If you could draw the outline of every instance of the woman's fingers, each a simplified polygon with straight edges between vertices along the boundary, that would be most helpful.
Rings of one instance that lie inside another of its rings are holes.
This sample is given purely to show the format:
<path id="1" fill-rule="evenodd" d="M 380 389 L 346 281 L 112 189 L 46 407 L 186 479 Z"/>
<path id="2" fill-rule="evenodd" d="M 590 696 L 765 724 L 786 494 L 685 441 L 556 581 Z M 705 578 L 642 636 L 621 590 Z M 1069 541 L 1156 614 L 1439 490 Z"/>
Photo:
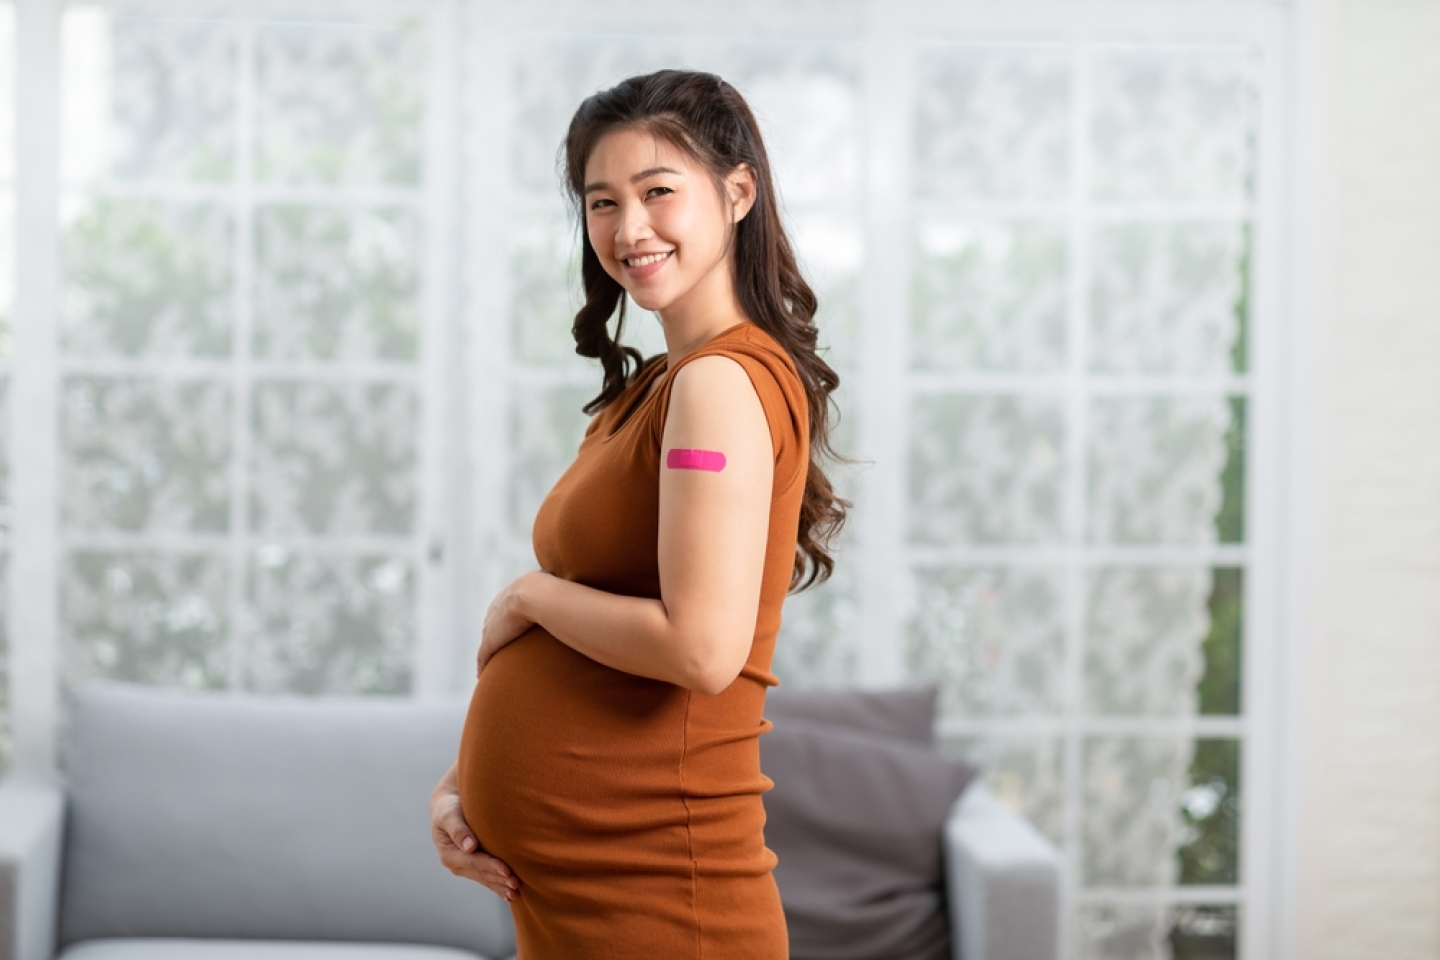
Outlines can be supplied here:
<path id="1" fill-rule="evenodd" d="M 477 840 L 464 818 L 457 793 L 438 788 L 431 805 L 432 840 L 442 864 L 455 875 L 475 880 L 505 899 L 512 900 L 518 895 L 519 882 L 507 864 L 481 850 Z"/>
<path id="2" fill-rule="evenodd" d="M 434 819 L 434 825 L 447 836 L 453 845 L 465 852 L 474 852 L 478 847 L 478 842 L 463 816 L 458 796 L 453 794 L 453 799 L 436 804 Z"/>

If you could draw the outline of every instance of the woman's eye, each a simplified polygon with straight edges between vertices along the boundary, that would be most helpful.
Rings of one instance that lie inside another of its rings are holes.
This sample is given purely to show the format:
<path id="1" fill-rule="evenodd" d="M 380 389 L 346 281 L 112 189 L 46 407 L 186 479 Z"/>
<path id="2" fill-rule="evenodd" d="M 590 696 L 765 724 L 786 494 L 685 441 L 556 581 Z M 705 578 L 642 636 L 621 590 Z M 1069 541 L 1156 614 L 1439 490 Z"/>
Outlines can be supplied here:
<path id="1" fill-rule="evenodd" d="M 595 200 L 591 203 L 590 208 L 592 210 L 596 210 L 606 205 L 613 205 L 613 201 L 604 198 Z"/>
<path id="2" fill-rule="evenodd" d="M 672 188 L 656 186 L 650 189 L 647 193 L 647 195 L 663 195 L 673 193 Z"/>

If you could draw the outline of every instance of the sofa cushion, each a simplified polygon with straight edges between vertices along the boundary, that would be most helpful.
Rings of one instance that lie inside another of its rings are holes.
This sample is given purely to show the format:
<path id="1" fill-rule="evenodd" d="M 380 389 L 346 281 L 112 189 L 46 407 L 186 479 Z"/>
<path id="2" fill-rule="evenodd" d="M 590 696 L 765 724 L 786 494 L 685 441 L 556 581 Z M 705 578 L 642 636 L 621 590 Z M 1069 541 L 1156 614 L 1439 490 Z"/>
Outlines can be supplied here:
<path id="1" fill-rule="evenodd" d="M 765 713 L 773 722 L 780 718 L 797 718 L 824 722 L 870 733 L 891 736 L 927 744 L 934 744 L 934 726 L 938 688 L 932 685 L 874 691 L 856 690 L 786 690 L 782 687 L 767 693 Z"/>
<path id="2" fill-rule="evenodd" d="M 792 960 L 945 960 L 950 950 L 943 880 L 942 829 L 948 813 L 976 771 L 919 744 L 808 720 L 789 718 L 761 737 L 762 769 L 775 785 L 764 797 L 766 843 L 779 857 L 774 874 L 786 913 Z"/>
<path id="3" fill-rule="evenodd" d="M 69 948 L 60 956 L 60 960 L 486 960 L 476 954 L 448 948 L 400 944 L 362 944 L 317 942 L 122 938 L 84 941 Z"/>
<path id="4" fill-rule="evenodd" d="M 429 837 L 428 796 L 456 755 L 466 704 L 378 698 L 323 700 L 184 693 L 115 685 L 80 688 L 74 698 L 66 760 L 69 802 L 60 920 L 61 943 L 101 938 L 158 937 L 366 941 L 444 945 L 494 957 L 514 952 L 513 929 L 507 904 L 476 883 L 453 876 L 439 863 Z"/>

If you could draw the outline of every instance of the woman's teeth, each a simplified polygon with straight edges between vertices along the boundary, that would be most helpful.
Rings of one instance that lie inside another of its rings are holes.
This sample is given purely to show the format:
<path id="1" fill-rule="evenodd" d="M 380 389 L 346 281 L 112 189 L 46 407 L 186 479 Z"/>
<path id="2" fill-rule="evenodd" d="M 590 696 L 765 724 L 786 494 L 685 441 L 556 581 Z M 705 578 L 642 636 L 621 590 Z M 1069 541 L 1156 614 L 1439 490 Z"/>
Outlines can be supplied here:
<path id="1" fill-rule="evenodd" d="M 669 251 L 662 253 L 658 253 L 630 259 L 626 260 L 627 264 L 632 267 L 639 267 L 651 264 L 659 261 L 669 256 Z"/>

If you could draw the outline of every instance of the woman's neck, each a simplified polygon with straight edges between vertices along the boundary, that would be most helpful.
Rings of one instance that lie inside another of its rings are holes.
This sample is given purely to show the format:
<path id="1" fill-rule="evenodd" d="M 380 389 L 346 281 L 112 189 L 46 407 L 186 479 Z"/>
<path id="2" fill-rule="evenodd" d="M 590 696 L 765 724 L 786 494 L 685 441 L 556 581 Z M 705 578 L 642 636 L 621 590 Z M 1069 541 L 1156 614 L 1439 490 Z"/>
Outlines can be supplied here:
<path id="1" fill-rule="evenodd" d="M 667 369 L 673 369 L 678 362 L 725 330 L 749 319 L 740 308 L 729 280 L 728 266 L 711 274 L 709 283 L 702 281 L 681 300 L 658 312 L 667 347 Z"/>

